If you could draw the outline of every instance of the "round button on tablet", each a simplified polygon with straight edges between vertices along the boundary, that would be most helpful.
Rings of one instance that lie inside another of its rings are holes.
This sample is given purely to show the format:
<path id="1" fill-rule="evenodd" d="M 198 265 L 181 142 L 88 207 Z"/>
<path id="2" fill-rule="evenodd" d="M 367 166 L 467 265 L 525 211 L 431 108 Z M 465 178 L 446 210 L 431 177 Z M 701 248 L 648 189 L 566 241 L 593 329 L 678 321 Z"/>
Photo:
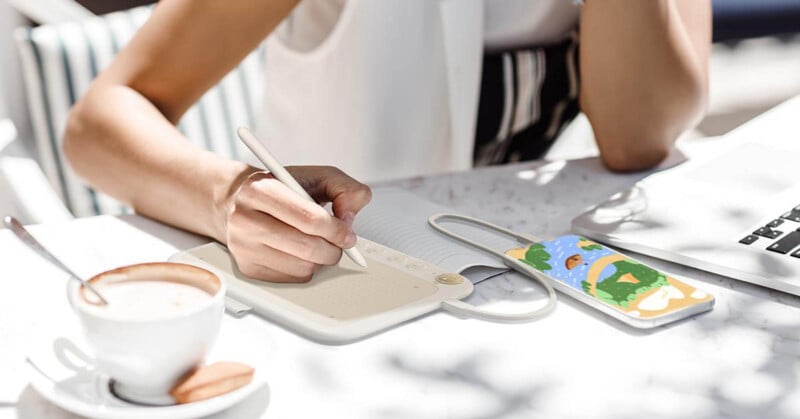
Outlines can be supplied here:
<path id="1" fill-rule="evenodd" d="M 452 273 L 444 273 L 436 276 L 437 281 L 443 284 L 450 285 L 454 285 L 459 284 L 463 282 L 463 277 L 460 275 Z"/>

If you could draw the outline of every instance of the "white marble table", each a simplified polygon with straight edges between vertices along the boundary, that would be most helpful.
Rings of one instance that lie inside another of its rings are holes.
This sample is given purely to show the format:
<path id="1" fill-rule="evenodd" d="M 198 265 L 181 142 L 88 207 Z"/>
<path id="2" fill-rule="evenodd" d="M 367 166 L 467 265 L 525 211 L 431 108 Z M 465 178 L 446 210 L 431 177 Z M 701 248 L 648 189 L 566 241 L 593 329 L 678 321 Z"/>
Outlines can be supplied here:
<path id="1" fill-rule="evenodd" d="M 215 417 L 314 418 L 633 418 L 800 417 L 800 299 L 662 261 L 640 258 L 716 295 L 714 311 L 646 333 L 627 327 L 563 297 L 554 313 L 537 323 L 499 324 L 457 318 L 441 313 L 426 316 L 368 339 L 346 346 L 326 346 L 307 340 L 255 316 L 225 319 L 222 337 L 264 349 L 262 367 L 269 385 L 239 406 Z M 616 175 L 606 172 L 595 158 L 579 160 L 529 163 L 410 180 L 393 183 L 456 210 L 544 237 L 567 233 L 570 219 L 587 207 L 632 184 L 645 174 Z M 26 384 L 24 357 L 37 335 L 50 331 L 74 330 L 77 324 L 63 297 L 65 277 L 14 240 L 9 231 L 0 231 L 0 412 L 0 417 L 63 418 L 72 416 L 47 402 Z M 164 260 L 177 250 L 203 243 L 202 239 L 136 216 L 92 218 L 32 227 L 35 234 L 83 275 L 134 262 Z M 501 310 L 520 310 L 535 304 L 544 296 L 534 284 L 514 274 L 480 283 L 470 301 L 491 305 Z"/>

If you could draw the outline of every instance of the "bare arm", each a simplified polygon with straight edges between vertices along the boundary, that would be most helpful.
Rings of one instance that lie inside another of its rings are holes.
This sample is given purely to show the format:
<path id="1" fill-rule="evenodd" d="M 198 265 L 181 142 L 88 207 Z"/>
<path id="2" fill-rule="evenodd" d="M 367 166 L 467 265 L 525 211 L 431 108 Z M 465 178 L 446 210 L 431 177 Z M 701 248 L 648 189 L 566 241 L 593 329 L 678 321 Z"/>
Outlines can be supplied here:
<path id="1" fill-rule="evenodd" d="M 581 83 L 580 96 L 581 106 L 591 122 L 603 161 L 612 170 L 642 170 L 656 165 L 666 156 L 677 137 L 697 121 L 704 111 L 708 82 L 707 77 L 711 30 L 710 0 L 588 0 L 582 9 L 580 37 Z"/>
<path id="2" fill-rule="evenodd" d="M 245 164 L 225 159 L 190 144 L 173 125 L 200 96 L 240 62 L 291 11 L 297 0 L 252 1 L 248 0 L 163 0 L 156 7 L 150 19 L 93 84 L 71 112 L 64 142 L 65 151 L 74 169 L 96 187 L 129 204 L 139 213 L 211 237 L 229 245 L 244 272 L 260 278 L 276 280 L 307 280 L 319 264 L 336 263 L 342 248 L 351 246 L 354 239 L 347 223 L 329 216 L 319 207 L 300 200 L 274 179 Z M 332 201 L 340 217 L 349 218 L 369 200 L 369 189 L 332 168 L 297 169 L 294 175 L 316 192 L 315 198 Z"/>

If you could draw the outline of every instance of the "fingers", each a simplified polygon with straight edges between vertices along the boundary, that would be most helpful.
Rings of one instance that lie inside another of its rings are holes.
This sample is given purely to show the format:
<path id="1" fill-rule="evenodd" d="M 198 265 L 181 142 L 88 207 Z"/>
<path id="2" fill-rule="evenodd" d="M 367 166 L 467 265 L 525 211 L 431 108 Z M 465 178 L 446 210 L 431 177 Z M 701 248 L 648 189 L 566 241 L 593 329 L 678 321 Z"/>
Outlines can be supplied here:
<path id="1" fill-rule="evenodd" d="M 342 251 L 319 237 L 318 241 L 304 242 L 306 235 L 273 218 L 269 221 L 270 216 L 252 210 L 250 215 L 238 214 L 232 219 L 228 245 L 241 272 L 251 278 L 276 282 L 307 282 L 322 265 L 336 264 L 341 256 Z M 302 258 L 299 254 L 306 255 Z"/>
<path id="2" fill-rule="evenodd" d="M 340 194 L 334 199 L 332 205 L 333 211 L 337 218 L 341 219 L 348 226 L 352 227 L 353 221 L 357 213 L 370 202 L 372 196 L 371 189 L 364 184 L 363 187 Z"/>
<path id="3" fill-rule="evenodd" d="M 342 251 L 355 245 L 356 237 L 351 228 L 353 217 L 371 200 L 371 191 L 367 186 L 351 178 L 336 168 L 328 167 L 294 167 L 289 170 L 302 186 L 319 202 L 332 202 L 336 217 L 332 216 L 315 202 L 309 202 L 266 172 L 252 173 L 238 188 L 231 205 L 227 206 L 226 242 L 242 273 L 252 278 L 278 282 L 306 282 L 323 265 L 334 265 L 341 259 Z"/>
<path id="4" fill-rule="evenodd" d="M 348 225 L 352 225 L 352 221 L 357 213 L 370 202 L 372 194 L 368 186 L 359 182 L 346 174 L 338 168 L 327 166 L 305 166 L 288 168 L 292 173 L 308 181 L 303 185 L 309 193 L 313 197 L 319 202 L 333 202 L 333 213 Z M 310 178 L 316 181 L 311 183 Z"/>
<path id="5" fill-rule="evenodd" d="M 248 242 L 259 251 L 258 244 L 295 257 L 300 260 L 322 265 L 332 265 L 338 263 L 342 254 L 342 250 L 321 237 L 307 234 L 291 226 L 272 216 L 259 211 L 252 210 L 248 211 L 241 211 L 234 215 L 231 234 L 243 242 Z"/>
<path id="6" fill-rule="evenodd" d="M 319 237 L 340 248 L 349 248 L 355 245 L 356 237 L 348 225 L 341 220 L 330 215 L 326 210 L 315 203 L 306 200 L 276 179 L 269 177 L 265 177 L 252 182 L 251 187 L 243 191 L 241 199 L 246 206 L 270 215 L 275 218 L 307 235 Z"/>

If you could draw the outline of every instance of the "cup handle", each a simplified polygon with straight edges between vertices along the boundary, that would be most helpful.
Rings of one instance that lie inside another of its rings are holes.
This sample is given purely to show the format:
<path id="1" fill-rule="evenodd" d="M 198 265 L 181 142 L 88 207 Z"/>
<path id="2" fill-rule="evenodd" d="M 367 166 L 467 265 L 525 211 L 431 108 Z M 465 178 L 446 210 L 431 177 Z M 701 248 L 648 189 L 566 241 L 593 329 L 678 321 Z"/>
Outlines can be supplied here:
<path id="1" fill-rule="evenodd" d="M 75 372 L 82 372 L 95 367 L 95 362 L 94 358 L 87 354 L 73 342 L 67 338 L 63 337 L 58 337 L 53 343 L 53 351 L 56 358 L 63 366 Z M 82 366 L 75 360 L 82 362 Z"/>

